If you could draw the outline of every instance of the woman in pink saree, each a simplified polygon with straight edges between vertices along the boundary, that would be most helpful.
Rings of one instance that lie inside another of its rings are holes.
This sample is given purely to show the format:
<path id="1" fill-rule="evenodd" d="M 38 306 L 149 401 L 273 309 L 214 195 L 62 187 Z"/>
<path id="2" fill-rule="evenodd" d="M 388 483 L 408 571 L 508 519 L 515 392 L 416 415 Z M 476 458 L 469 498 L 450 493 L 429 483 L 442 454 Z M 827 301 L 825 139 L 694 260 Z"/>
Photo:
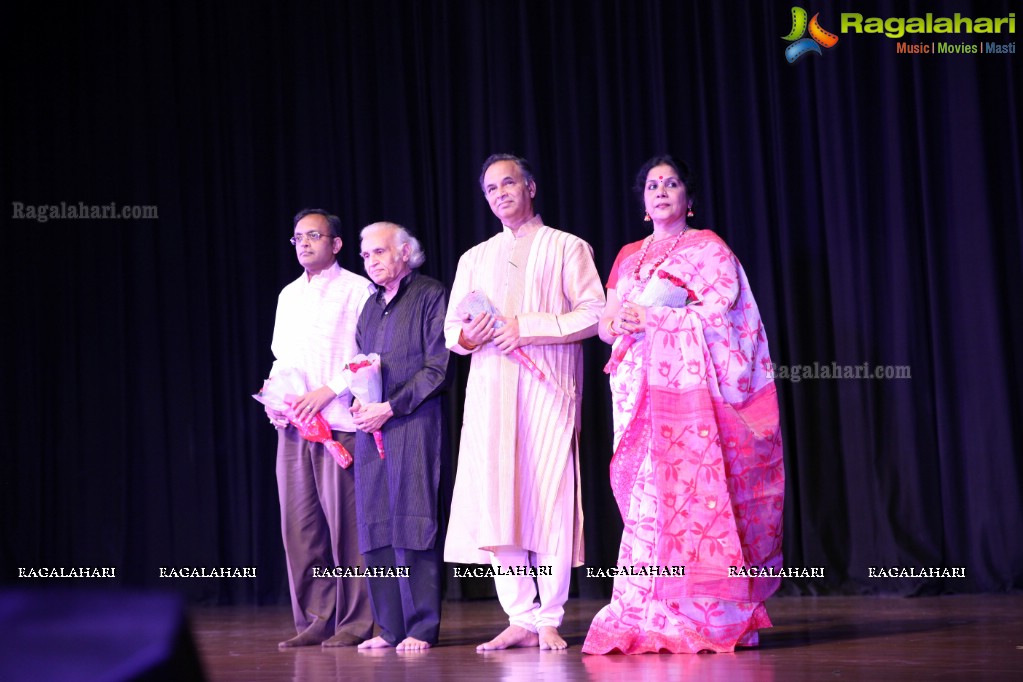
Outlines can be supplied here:
<path id="1" fill-rule="evenodd" d="M 694 183 L 688 168 L 664 155 L 648 160 L 636 178 L 653 234 L 620 250 L 609 278 L 607 306 L 600 323 L 600 338 L 614 347 L 608 365 L 614 413 L 614 455 L 611 465 L 611 485 L 625 524 L 611 603 L 595 615 L 583 647 L 584 653 L 731 652 L 738 646 L 757 646 L 759 629 L 771 626 L 763 601 L 778 588 L 781 578 L 758 575 L 782 569 L 781 543 L 784 478 L 778 408 L 767 341 L 757 307 L 738 259 L 714 232 L 690 228 Z"/>

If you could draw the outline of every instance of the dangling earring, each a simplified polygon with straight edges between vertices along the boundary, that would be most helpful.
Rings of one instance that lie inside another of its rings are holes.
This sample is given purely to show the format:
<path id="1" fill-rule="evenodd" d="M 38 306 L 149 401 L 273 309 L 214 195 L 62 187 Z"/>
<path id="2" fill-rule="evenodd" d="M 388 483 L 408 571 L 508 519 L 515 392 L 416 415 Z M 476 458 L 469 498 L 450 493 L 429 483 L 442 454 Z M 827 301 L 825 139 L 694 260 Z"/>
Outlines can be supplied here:
<path id="1" fill-rule="evenodd" d="M 691 204 L 688 208 L 687 215 L 688 218 L 692 218 L 695 215 Z"/>
<path id="2" fill-rule="evenodd" d="M 645 211 L 643 220 L 646 222 L 650 222 L 652 220 L 648 212 L 646 212 Z"/>

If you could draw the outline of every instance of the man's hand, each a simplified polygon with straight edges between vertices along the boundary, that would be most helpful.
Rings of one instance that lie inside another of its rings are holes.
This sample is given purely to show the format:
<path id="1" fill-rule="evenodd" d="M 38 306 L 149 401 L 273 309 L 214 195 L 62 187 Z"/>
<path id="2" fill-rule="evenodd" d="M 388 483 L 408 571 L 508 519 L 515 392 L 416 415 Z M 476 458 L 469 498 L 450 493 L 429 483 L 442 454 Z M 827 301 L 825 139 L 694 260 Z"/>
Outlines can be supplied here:
<path id="1" fill-rule="evenodd" d="M 304 423 L 308 422 L 311 418 L 329 404 L 337 395 L 328 386 L 324 386 L 309 392 L 298 398 L 292 405 L 293 410 L 297 421 Z"/>
<path id="2" fill-rule="evenodd" d="M 265 412 L 274 428 L 280 430 L 288 427 L 290 423 L 286 413 L 273 409 L 268 406 L 265 406 Z"/>
<path id="3" fill-rule="evenodd" d="M 522 345 L 519 333 L 519 325 L 516 317 L 502 317 L 497 318 L 505 324 L 493 335 L 493 341 L 503 353 L 507 354 Z"/>
<path id="4" fill-rule="evenodd" d="M 474 347 L 484 344 L 494 338 L 494 317 L 488 313 L 483 313 L 470 320 L 468 315 L 463 319 L 461 335 L 463 339 L 467 341 Z"/>
<path id="5" fill-rule="evenodd" d="M 352 410 L 354 424 L 358 430 L 368 433 L 380 430 L 385 423 L 394 415 L 389 402 L 382 403 L 371 403 L 360 405 L 357 409 L 354 404 Z"/>

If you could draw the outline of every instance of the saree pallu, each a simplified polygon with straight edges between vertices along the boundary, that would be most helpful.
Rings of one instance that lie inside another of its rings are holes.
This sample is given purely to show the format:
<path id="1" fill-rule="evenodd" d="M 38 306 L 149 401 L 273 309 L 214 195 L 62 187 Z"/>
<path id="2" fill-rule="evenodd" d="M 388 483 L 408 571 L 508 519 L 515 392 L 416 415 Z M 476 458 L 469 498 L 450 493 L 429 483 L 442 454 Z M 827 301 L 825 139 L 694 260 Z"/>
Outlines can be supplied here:
<path id="1" fill-rule="evenodd" d="M 759 313 L 738 259 L 714 233 L 704 230 L 687 234 L 659 267 L 682 280 L 697 298 L 684 308 L 648 307 L 646 333 L 610 363 L 616 450 L 611 466 L 612 489 L 625 523 L 617 566 L 631 573 L 615 577 L 612 601 L 595 616 L 583 647 L 584 653 L 723 652 L 758 644 L 758 630 L 771 626 L 763 601 L 778 588 L 780 578 L 748 577 L 752 569 L 782 568 L 781 543 L 784 478 L 777 402 L 767 344 Z M 622 261 L 616 290 L 622 301 L 642 285 L 636 274 L 636 253 Z M 654 262 L 660 258 L 653 244 L 648 257 Z"/>

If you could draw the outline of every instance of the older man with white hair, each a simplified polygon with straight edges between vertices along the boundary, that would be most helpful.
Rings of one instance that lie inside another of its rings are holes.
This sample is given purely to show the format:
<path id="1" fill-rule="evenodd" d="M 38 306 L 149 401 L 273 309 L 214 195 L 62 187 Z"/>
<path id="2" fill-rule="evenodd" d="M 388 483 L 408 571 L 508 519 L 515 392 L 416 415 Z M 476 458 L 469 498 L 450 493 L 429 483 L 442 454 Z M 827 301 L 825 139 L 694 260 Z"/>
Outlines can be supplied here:
<path id="1" fill-rule="evenodd" d="M 442 391 L 446 388 L 449 353 L 443 340 L 447 290 L 441 283 L 416 271 L 425 259 L 418 241 L 404 227 L 391 223 L 375 223 L 363 229 L 361 247 L 366 272 L 375 285 L 358 321 L 356 337 L 360 352 L 380 354 L 382 373 L 382 401 L 363 405 L 356 400 L 351 410 L 357 427 L 355 469 L 359 545 L 368 566 L 401 569 L 408 574 L 370 578 L 371 604 L 380 635 L 359 645 L 364 649 L 395 647 L 400 651 L 426 649 L 437 642 L 440 619 L 441 561 L 440 512 L 442 469 L 447 467 Z M 382 430 L 385 455 L 380 455 L 371 433 Z"/>

